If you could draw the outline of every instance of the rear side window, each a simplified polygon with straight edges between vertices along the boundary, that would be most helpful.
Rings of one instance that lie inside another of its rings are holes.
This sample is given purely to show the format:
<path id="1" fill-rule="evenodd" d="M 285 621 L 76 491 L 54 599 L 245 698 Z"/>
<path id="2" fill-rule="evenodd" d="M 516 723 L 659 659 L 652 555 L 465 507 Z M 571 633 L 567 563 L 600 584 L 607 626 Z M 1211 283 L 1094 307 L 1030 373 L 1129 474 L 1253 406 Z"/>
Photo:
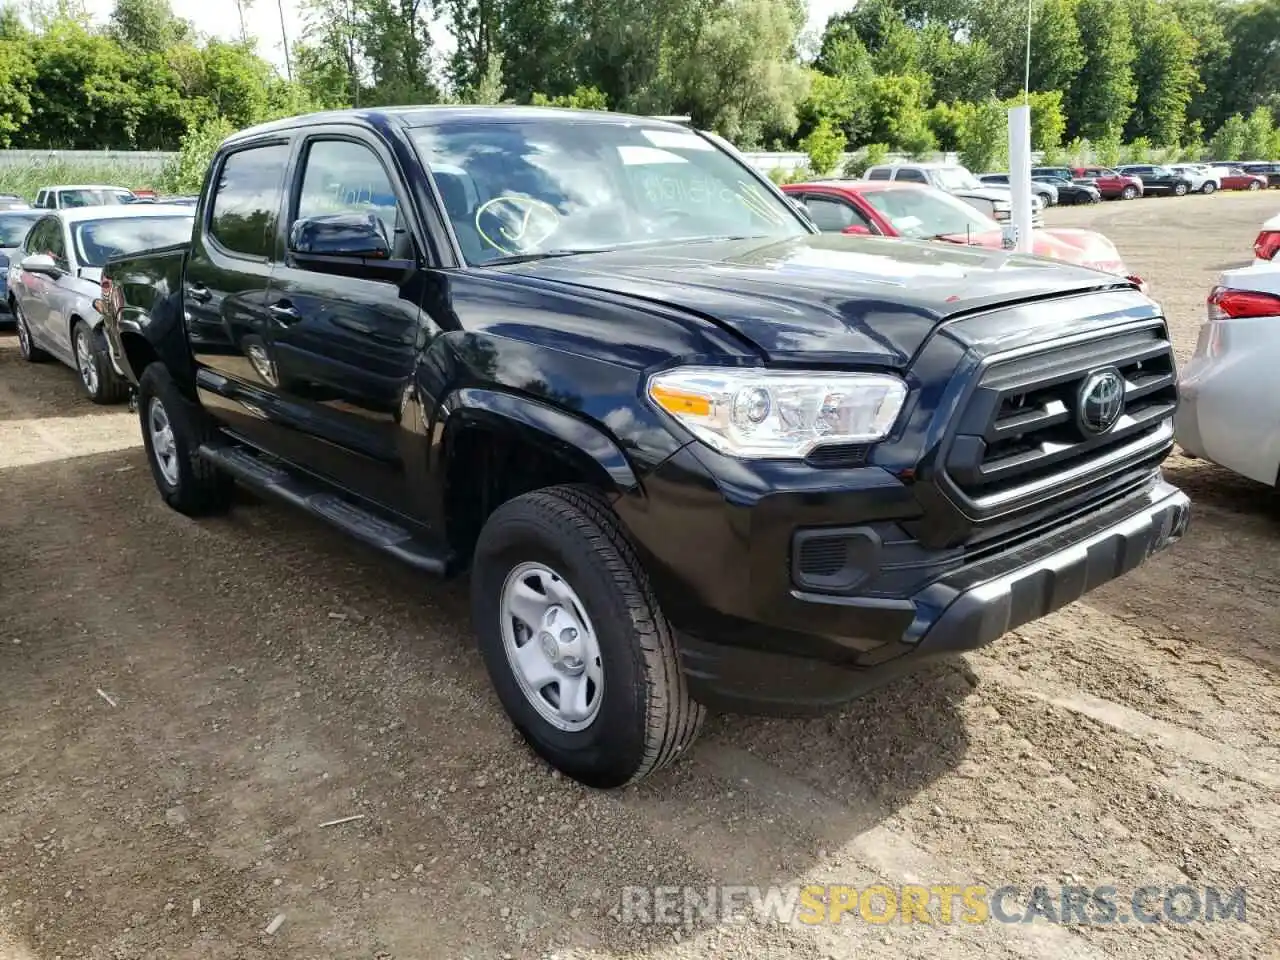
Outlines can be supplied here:
<path id="1" fill-rule="evenodd" d="M 880 167 L 882 168 L 873 168 L 869 174 L 867 179 L 876 180 L 890 180 L 890 170 L 887 168 Z"/>
<path id="2" fill-rule="evenodd" d="M 208 230 L 219 246 L 234 254 L 256 258 L 269 258 L 272 252 L 283 191 L 283 174 L 288 161 L 290 149 L 287 144 L 270 144 L 236 151 L 225 157 L 216 182 Z"/>
<path id="3" fill-rule="evenodd" d="M 926 177 L 922 171 L 912 168 L 900 168 L 896 180 L 917 183 L 927 183 L 928 181 Z"/>
<path id="4" fill-rule="evenodd" d="M 815 224 L 823 232 L 841 232 L 844 228 L 856 224 L 870 227 L 866 219 L 849 204 L 841 200 L 810 195 L 802 200 Z"/>

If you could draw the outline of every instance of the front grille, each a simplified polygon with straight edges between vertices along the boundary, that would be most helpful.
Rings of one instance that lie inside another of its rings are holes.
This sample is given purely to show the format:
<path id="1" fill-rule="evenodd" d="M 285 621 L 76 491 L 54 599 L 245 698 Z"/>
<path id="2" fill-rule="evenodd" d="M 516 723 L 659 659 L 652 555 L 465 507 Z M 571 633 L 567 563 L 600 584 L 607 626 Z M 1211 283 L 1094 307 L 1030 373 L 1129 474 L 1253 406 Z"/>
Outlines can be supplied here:
<path id="1" fill-rule="evenodd" d="M 1145 461 L 1160 460 L 1172 442 L 1172 417 L 1177 403 L 1175 362 L 1162 321 L 1145 326 L 993 362 L 984 372 L 962 415 L 945 461 L 945 469 L 961 500 L 981 514 L 1008 509 L 1100 482 Z M 1108 379 L 1107 371 L 1118 373 L 1123 386 L 1123 402 L 1114 406 L 1099 400 L 1085 407 L 1084 387 Z M 1117 409 L 1119 418 L 1105 430 L 1098 427 Z"/>

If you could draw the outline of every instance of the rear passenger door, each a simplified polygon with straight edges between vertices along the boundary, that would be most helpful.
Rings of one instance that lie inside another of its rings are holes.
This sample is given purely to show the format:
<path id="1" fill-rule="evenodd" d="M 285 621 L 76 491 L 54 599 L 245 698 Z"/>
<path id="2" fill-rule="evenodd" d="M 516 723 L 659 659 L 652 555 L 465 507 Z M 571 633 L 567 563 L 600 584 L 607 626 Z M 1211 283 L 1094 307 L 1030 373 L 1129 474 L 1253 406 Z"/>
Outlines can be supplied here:
<path id="1" fill-rule="evenodd" d="M 335 483 L 402 516 L 417 518 L 416 499 L 423 492 L 409 480 L 404 449 L 420 449 L 405 432 L 412 427 L 401 420 L 410 408 L 410 385 L 424 327 L 420 321 L 422 241 L 414 235 L 408 203 L 393 157 L 377 139 L 354 127 L 311 132 L 298 143 L 282 235 L 286 250 L 274 280 L 267 345 L 276 367 L 279 404 L 292 434 L 287 441 L 295 461 Z M 297 224 L 350 214 L 375 217 L 392 249 L 383 263 L 295 253 L 290 236 Z"/>
<path id="2" fill-rule="evenodd" d="M 263 347 L 270 330 L 269 297 L 272 271 L 278 257 L 277 236 L 291 146 L 290 138 L 284 137 L 241 144 L 215 158 L 216 168 L 200 214 L 183 279 L 183 314 L 196 367 L 196 378 L 203 402 L 234 432 L 249 443 L 271 449 L 283 429 L 284 417 L 272 394 L 272 386 L 262 371 L 269 370 Z"/>

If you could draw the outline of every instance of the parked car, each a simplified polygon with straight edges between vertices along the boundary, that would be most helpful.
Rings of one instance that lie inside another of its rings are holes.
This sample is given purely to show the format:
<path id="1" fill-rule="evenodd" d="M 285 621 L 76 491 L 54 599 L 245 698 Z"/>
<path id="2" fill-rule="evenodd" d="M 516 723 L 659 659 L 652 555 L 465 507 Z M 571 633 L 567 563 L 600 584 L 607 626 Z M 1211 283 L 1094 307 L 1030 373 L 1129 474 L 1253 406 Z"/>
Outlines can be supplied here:
<path id="1" fill-rule="evenodd" d="M 953 194 L 997 221 L 1008 222 L 1012 216 L 1012 196 L 1008 187 L 982 184 L 967 168 L 958 165 L 939 163 L 893 163 L 869 167 L 862 179 L 923 183 Z M 1042 226 L 1044 205 L 1041 199 L 1033 196 L 1032 226 Z"/>
<path id="2" fill-rule="evenodd" d="M 1176 196 L 1184 196 L 1191 191 L 1193 183 L 1191 179 L 1167 167 L 1157 165 L 1137 164 L 1122 166 L 1116 169 L 1118 173 L 1125 176 L 1135 176 L 1142 181 L 1144 195 L 1170 194 Z"/>
<path id="3" fill-rule="evenodd" d="M 135 195 L 126 188 L 103 185 L 65 185 L 40 188 L 33 206 L 45 209 L 63 209 L 81 207 L 123 204 L 133 202 Z"/>
<path id="4" fill-rule="evenodd" d="M 188 239 L 194 214 L 184 207 L 121 205 L 69 209 L 45 213 L 30 227 L 19 250 L 14 251 L 7 268 L 7 300 L 16 322 L 21 355 L 33 363 L 53 357 L 77 370 L 89 398 L 101 404 L 119 402 L 127 397 L 128 386 L 111 361 L 101 328 L 100 274 L 107 258 Z"/>
<path id="5" fill-rule="evenodd" d="M 1053 206 L 1059 202 L 1059 192 L 1056 184 L 1046 181 L 1033 179 L 1031 183 L 1031 189 L 1034 195 L 1038 196 L 1046 207 Z M 978 177 L 981 183 L 1011 189 L 1008 173 L 988 173 Z"/>
<path id="6" fill-rule="evenodd" d="M 922 185 L 888 181 L 838 181 L 786 184 L 783 191 L 804 205 L 816 226 L 825 233 L 864 234 L 964 244 L 1000 249 L 1007 246 L 1003 226 L 946 192 Z M 1124 276 L 1128 270 L 1114 245 L 1104 235 L 1087 229 L 1045 228 L 1034 230 L 1034 254 Z"/>
<path id="7" fill-rule="evenodd" d="M 42 211 L 17 209 L 0 211 L 0 320 L 8 322 L 13 317 L 8 302 L 7 276 L 10 259 L 21 247 L 28 231 L 33 224 L 44 215 Z"/>
<path id="8" fill-rule="evenodd" d="M 1169 166 L 1171 170 L 1189 180 L 1191 184 L 1191 191 L 1208 195 L 1213 193 L 1220 188 L 1222 172 L 1206 164 L 1176 164 Z"/>
<path id="9" fill-rule="evenodd" d="M 1280 482 L 1280 397 L 1275 388 L 1276 369 L 1280 367 L 1280 341 L 1274 334 L 1280 319 L 1280 263 L 1265 262 L 1223 272 L 1207 299 L 1207 317 L 1199 332 L 1195 352 L 1180 376 L 1181 400 L 1175 423 L 1177 441 L 1188 454 L 1210 461 L 1260 483 L 1275 486 Z"/>
<path id="10" fill-rule="evenodd" d="M 818 234 L 791 202 L 722 139 L 669 122 L 600 112 L 467 106 L 364 109 L 277 121 L 236 134 L 215 152 L 189 245 L 111 260 L 102 279 L 111 349 L 136 387 L 143 444 L 161 497 L 191 516 L 230 508 L 233 480 L 278 496 L 427 573 L 469 570 L 474 628 L 499 700 L 526 741 L 564 773 L 597 787 L 639 779 L 687 752 L 707 707 L 794 713 L 830 710 L 917 665 L 981 645 L 1128 570 L 1184 532 L 1189 500 L 1160 477 L 1177 399 L 1172 353 L 1159 307 L 1122 277 L 978 248 Z"/>
<path id="11" fill-rule="evenodd" d="M 1086 178 L 1096 185 L 1104 199 L 1116 199 L 1131 200 L 1142 196 L 1144 191 L 1143 181 L 1136 176 L 1123 174 L 1106 167 L 1091 166 L 1070 168 L 1074 177 Z"/>
<path id="12" fill-rule="evenodd" d="M 11 210 L 23 210 L 30 209 L 30 205 L 20 196 L 13 194 L 0 194 L 0 211 Z"/>
<path id="13" fill-rule="evenodd" d="M 1263 223 L 1254 243 L 1254 251 L 1255 263 L 1269 263 L 1275 259 L 1280 251 L 1280 214 L 1269 219 Z"/>
<path id="14" fill-rule="evenodd" d="M 1058 188 L 1060 203 L 1093 203 L 1101 201 L 1102 195 L 1094 179 L 1081 177 L 1074 177 L 1069 169 L 1064 167 L 1032 167 L 1032 180 L 1052 183 Z"/>
<path id="15" fill-rule="evenodd" d="M 1280 187 L 1280 163 L 1252 161 L 1240 165 L 1243 172 L 1250 175 L 1260 176 L 1266 179 L 1268 187 Z"/>
<path id="16" fill-rule="evenodd" d="M 1261 190 L 1268 186 L 1267 176 L 1246 173 L 1239 165 L 1217 165 L 1221 171 L 1220 188 L 1224 190 Z"/>

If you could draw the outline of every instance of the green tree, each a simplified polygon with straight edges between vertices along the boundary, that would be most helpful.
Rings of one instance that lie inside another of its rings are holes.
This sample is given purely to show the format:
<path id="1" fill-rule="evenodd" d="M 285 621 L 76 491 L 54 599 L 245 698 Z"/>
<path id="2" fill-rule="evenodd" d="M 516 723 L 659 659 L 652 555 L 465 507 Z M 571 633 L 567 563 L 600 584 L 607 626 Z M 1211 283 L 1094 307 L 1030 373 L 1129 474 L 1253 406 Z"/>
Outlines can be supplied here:
<path id="1" fill-rule="evenodd" d="M 1266 107 L 1256 107 L 1244 121 L 1244 133 L 1239 155 L 1240 159 L 1271 159 L 1276 155 L 1271 152 L 1275 133 L 1275 121 L 1270 109 Z"/>
<path id="2" fill-rule="evenodd" d="M 0 147 L 10 147 L 23 132 L 28 130 L 33 111 L 31 96 L 38 75 L 25 41 L 9 36 L 0 37 Z"/>
<path id="3" fill-rule="evenodd" d="M 924 83 L 916 76 L 887 74 L 874 77 L 865 92 L 868 115 L 868 139 L 872 142 L 886 143 L 893 147 L 906 148 L 908 141 L 916 140 L 918 146 L 919 130 L 928 130 L 924 101 Z"/>
<path id="4" fill-rule="evenodd" d="M 1118 141 L 1132 110 L 1136 91 L 1133 74 L 1135 51 L 1129 18 L 1118 15 L 1112 0 L 1079 0 L 1076 12 L 1086 61 L 1072 84 L 1069 131 L 1099 140 L 1105 139 Z"/>
<path id="5" fill-rule="evenodd" d="M 1195 66 L 1197 45 L 1167 5 L 1156 0 L 1132 0 L 1133 29 L 1137 47 L 1134 68 L 1136 95 L 1126 131 L 1130 138 L 1143 136 L 1162 146 L 1171 146 L 1181 142 L 1188 107 L 1199 81 Z"/>
<path id="6" fill-rule="evenodd" d="M 186 41 L 194 33 L 190 22 L 175 16 L 168 0 L 117 0 L 111 15 L 108 28 L 111 36 L 127 49 L 145 53 L 158 54 L 179 43 Z"/>
<path id="7" fill-rule="evenodd" d="M 607 98 L 603 92 L 595 88 L 580 85 L 570 94 L 551 96 L 536 92 L 532 95 L 531 102 L 535 105 L 592 110 L 608 110 Z"/>
<path id="8" fill-rule="evenodd" d="M 1243 157 L 1245 143 L 1248 133 L 1244 118 L 1239 114 L 1232 114 L 1215 133 L 1208 146 L 1210 158 L 1216 160 L 1237 160 Z"/>
<path id="9" fill-rule="evenodd" d="M 958 104 L 960 118 L 957 144 L 961 163 L 975 173 L 980 173 L 1005 166 L 1007 161 L 1007 111 L 1003 105 L 993 99 L 976 103 Z"/>
<path id="10" fill-rule="evenodd" d="M 839 130 L 830 120 L 824 120 L 799 144 L 808 157 L 809 170 L 816 175 L 824 175 L 834 170 L 839 163 L 847 145 L 844 135 Z"/>

